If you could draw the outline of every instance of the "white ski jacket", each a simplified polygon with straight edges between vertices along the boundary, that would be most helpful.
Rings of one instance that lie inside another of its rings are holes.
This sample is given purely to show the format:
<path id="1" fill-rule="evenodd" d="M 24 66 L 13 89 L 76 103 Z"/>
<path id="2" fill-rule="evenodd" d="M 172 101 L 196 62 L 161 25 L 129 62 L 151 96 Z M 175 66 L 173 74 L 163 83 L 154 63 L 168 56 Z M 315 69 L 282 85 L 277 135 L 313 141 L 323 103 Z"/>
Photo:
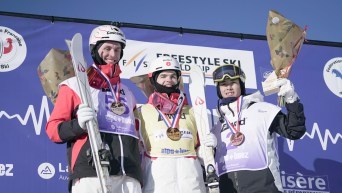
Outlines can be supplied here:
<path id="1" fill-rule="evenodd" d="M 144 183 L 143 192 L 148 193 L 205 193 L 205 187 L 203 177 L 203 171 L 196 153 L 196 148 L 198 145 L 198 138 L 196 126 L 192 109 L 185 105 L 182 110 L 178 128 L 182 134 L 180 140 L 174 141 L 168 138 L 166 130 L 168 128 L 157 110 L 150 104 L 145 104 L 138 108 L 136 112 L 136 116 L 139 121 L 139 128 L 140 138 L 143 144 L 144 157 L 142 162 Z M 165 115 L 172 120 L 174 115 Z"/>

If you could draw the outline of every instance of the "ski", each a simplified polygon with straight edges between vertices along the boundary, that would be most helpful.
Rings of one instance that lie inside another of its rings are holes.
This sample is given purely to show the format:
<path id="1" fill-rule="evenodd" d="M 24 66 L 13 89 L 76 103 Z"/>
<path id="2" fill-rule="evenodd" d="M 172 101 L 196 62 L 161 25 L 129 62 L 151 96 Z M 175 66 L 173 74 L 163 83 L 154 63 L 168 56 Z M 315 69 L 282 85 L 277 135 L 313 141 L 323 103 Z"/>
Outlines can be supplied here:
<path id="1" fill-rule="evenodd" d="M 204 74 L 200 66 L 196 65 L 191 65 L 190 73 L 189 90 L 190 97 L 192 102 L 192 106 L 194 111 L 195 118 L 199 136 L 202 145 L 203 141 L 210 132 L 210 128 L 208 115 L 205 94 L 205 79 Z M 206 180 L 205 178 L 206 183 L 209 193 L 219 193 L 218 180 L 215 169 L 214 153 L 213 148 L 201 145 L 200 150 L 200 154 L 204 156 L 203 158 L 206 175 Z"/>
<path id="2" fill-rule="evenodd" d="M 98 126 L 97 120 L 93 120 L 86 123 L 88 133 L 88 137 L 90 142 L 91 148 L 91 153 L 93 161 L 98 177 L 100 181 L 101 188 L 103 193 L 111 193 L 111 185 L 109 181 L 109 161 L 105 158 L 108 158 L 102 153 L 107 150 L 108 150 L 102 141 Z M 86 63 L 83 54 L 82 37 L 80 33 L 78 33 L 73 36 L 72 40 L 65 40 L 69 48 L 72 60 L 73 66 L 77 80 L 81 96 L 80 95 L 82 103 L 86 104 L 90 107 L 94 109 L 94 107 L 90 92 L 90 88 L 86 71 L 87 64 Z"/>

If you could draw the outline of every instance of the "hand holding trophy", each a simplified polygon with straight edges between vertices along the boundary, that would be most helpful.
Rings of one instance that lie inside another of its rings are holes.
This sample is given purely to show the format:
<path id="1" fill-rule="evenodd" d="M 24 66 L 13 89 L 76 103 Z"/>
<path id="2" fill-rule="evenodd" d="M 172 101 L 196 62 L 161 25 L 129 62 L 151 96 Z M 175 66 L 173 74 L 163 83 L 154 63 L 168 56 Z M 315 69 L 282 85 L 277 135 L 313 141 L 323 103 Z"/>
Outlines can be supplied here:
<path id="1" fill-rule="evenodd" d="M 288 78 L 292 65 L 297 57 L 305 38 L 306 31 L 302 29 L 297 25 L 283 16 L 276 12 L 271 10 L 269 13 L 266 31 L 268 45 L 270 50 L 271 60 L 271 64 L 274 70 L 267 78 L 264 82 L 262 82 L 263 91 L 266 96 L 279 92 L 279 87 L 275 83 L 278 78 Z M 278 101 L 278 105 L 283 106 L 284 104 L 284 98 L 279 96 Z"/>

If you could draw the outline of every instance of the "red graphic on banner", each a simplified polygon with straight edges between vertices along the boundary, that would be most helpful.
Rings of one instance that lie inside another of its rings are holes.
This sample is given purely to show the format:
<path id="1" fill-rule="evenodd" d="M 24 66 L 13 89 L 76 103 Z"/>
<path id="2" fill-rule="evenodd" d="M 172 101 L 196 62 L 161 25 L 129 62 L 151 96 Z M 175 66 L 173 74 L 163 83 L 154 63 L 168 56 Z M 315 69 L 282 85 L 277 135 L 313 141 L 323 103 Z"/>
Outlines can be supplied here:
<path id="1" fill-rule="evenodd" d="M 11 52 L 13 48 L 12 41 L 12 39 L 10 38 L 8 38 L 6 39 L 8 44 L 9 44 L 8 47 L 4 47 L 3 52 L 3 54 L 6 54 Z"/>

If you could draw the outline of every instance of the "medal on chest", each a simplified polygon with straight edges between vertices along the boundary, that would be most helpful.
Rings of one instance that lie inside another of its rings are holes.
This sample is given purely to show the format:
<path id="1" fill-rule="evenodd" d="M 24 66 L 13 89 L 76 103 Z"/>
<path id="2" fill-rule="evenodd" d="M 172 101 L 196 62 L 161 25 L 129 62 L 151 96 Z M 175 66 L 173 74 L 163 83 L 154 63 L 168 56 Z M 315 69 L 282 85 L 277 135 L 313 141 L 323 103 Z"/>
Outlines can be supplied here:
<path id="1" fill-rule="evenodd" d="M 111 102 L 110 108 L 113 113 L 120 116 L 121 115 L 126 111 L 126 106 L 121 102 L 120 101 L 120 82 L 118 82 L 114 90 L 112 88 L 111 90 L 111 94 L 112 92 L 114 102 L 112 104 Z"/>
<path id="2" fill-rule="evenodd" d="M 183 93 L 182 90 L 178 99 L 178 105 L 174 114 L 172 122 L 170 120 L 167 116 L 156 107 L 156 109 L 159 114 L 168 128 L 166 131 L 166 134 L 170 140 L 171 139 L 173 141 L 178 141 L 181 139 L 182 135 L 179 129 L 177 128 L 181 115 L 182 107 L 183 109 L 184 95 Z"/>
<path id="3" fill-rule="evenodd" d="M 243 98 L 244 97 L 240 96 L 237 101 L 237 106 L 238 118 L 236 123 L 236 127 L 230 122 L 229 122 L 228 118 L 224 116 L 225 121 L 227 125 L 231 130 L 232 131 L 232 135 L 230 135 L 230 143 L 234 146 L 239 146 L 244 143 L 245 138 L 244 134 L 240 131 L 240 123 L 242 106 Z"/>
<path id="4" fill-rule="evenodd" d="M 243 143 L 245 138 L 243 133 L 239 132 L 235 133 L 233 133 L 230 137 L 230 141 L 232 145 L 237 146 L 241 145 Z"/>
<path id="5" fill-rule="evenodd" d="M 126 111 L 126 108 L 124 104 L 120 102 L 120 89 L 121 83 L 120 85 L 120 80 L 118 81 L 116 85 L 111 85 L 109 78 L 94 64 L 93 65 L 94 69 L 96 70 L 107 83 L 109 89 L 113 97 L 114 102 L 112 104 L 111 102 L 110 108 L 113 113 L 120 116 L 121 115 Z M 113 90 L 113 86 L 115 87 Z"/>
<path id="6" fill-rule="evenodd" d="M 167 134 L 168 138 L 174 141 L 176 141 L 180 140 L 182 135 L 181 134 L 180 130 L 178 128 L 174 128 L 170 127 L 167 129 Z"/>
<path id="7" fill-rule="evenodd" d="M 113 113 L 115 113 L 117 115 L 121 115 L 125 112 L 126 108 L 120 101 L 116 102 L 113 102 L 110 107 Z"/>

